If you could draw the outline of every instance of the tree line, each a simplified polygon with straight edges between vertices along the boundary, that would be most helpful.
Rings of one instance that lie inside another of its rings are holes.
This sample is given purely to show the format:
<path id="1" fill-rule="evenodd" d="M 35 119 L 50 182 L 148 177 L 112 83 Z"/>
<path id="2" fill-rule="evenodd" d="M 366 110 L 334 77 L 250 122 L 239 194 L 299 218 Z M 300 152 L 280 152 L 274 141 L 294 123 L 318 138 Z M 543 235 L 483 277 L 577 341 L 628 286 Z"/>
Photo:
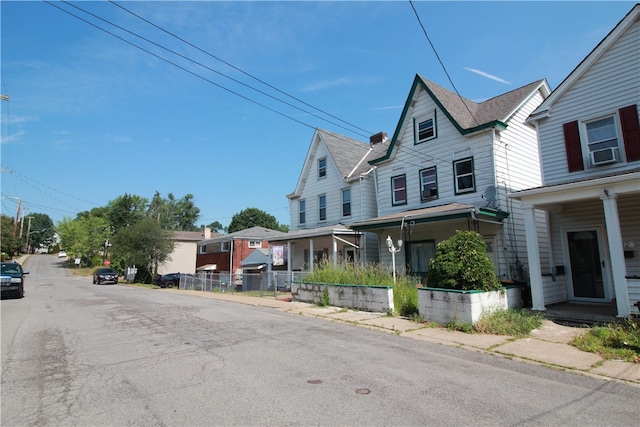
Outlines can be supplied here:
<path id="1" fill-rule="evenodd" d="M 229 225 L 225 227 L 217 221 L 204 225 L 196 226 L 201 210 L 195 205 L 192 193 L 178 199 L 170 192 L 165 199 L 157 191 L 150 200 L 142 196 L 125 194 L 111 201 L 107 205 L 78 213 L 75 218 L 65 217 L 56 227 L 46 214 L 30 214 L 29 249 L 25 244 L 26 236 L 13 237 L 15 225 L 12 218 L 2 214 L 2 252 L 5 259 L 26 251 L 32 252 L 37 248 L 48 247 L 50 252 L 64 249 L 71 260 L 78 260 L 82 266 L 91 267 L 103 265 L 105 260 L 109 259 L 111 266 L 122 273 L 129 267 L 135 266 L 139 270 L 135 280 L 149 283 L 157 271 L 157 266 L 168 260 L 174 248 L 173 231 L 199 231 L 209 226 L 214 232 L 231 233 L 255 226 L 260 226 L 286 232 L 289 226 L 278 223 L 275 217 L 256 208 L 248 208 L 234 215 Z M 55 241 L 56 232 L 59 240 Z"/>

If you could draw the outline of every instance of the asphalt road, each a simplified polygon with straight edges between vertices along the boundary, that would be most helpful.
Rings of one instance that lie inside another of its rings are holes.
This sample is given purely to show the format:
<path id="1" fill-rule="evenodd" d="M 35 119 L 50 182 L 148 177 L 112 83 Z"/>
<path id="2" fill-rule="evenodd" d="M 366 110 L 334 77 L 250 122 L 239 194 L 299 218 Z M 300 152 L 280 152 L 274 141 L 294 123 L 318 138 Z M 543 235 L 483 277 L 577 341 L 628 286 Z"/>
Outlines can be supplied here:
<path id="1" fill-rule="evenodd" d="M 465 350 L 441 346 L 340 323 L 253 306 L 122 285 L 92 285 L 90 278 L 73 277 L 55 256 L 31 256 L 25 265 L 29 272 L 24 300 L 2 300 L 1 311 L 1 422 L 2 426 L 128 426 L 307 425 L 346 426 L 516 425 L 637 426 L 639 421 L 638 388 Z"/>

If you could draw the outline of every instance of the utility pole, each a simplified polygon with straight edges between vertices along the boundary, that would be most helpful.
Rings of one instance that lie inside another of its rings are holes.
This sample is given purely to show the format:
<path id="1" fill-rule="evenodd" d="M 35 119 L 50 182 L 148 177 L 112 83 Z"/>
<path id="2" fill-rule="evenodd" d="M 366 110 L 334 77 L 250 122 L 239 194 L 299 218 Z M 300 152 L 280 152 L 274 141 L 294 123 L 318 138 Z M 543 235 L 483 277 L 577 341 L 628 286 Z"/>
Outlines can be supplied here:
<path id="1" fill-rule="evenodd" d="M 16 238 L 17 230 L 17 225 L 19 220 L 20 214 L 21 205 L 21 201 L 22 200 L 18 199 L 18 204 L 17 208 L 16 217 L 14 223 L 13 237 L 14 239 Z M 21 232 L 22 234 L 22 229 Z"/>

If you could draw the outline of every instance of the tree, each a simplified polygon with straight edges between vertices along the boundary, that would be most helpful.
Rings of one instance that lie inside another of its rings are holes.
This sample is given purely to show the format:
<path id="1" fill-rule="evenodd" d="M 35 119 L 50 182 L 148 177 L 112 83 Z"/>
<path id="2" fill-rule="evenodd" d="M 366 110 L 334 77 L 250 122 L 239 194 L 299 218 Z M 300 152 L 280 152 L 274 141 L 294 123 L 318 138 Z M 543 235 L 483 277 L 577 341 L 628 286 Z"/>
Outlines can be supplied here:
<path id="1" fill-rule="evenodd" d="M 48 215 L 40 213 L 30 213 L 29 227 L 23 231 L 23 240 L 29 247 L 32 251 L 40 247 L 44 247 L 47 248 L 54 243 L 55 228 L 52 220 Z"/>
<path id="2" fill-rule="evenodd" d="M 211 229 L 212 232 L 217 232 L 221 231 L 225 233 L 226 229 L 219 221 L 215 221 L 207 225 L 201 225 L 200 228 L 202 229 L 206 227 Z"/>
<path id="3" fill-rule="evenodd" d="M 146 218 L 128 227 L 119 229 L 113 236 L 111 250 L 113 255 L 123 259 L 127 266 L 137 266 L 140 275 L 144 276 L 141 281 L 146 282 L 150 281 L 151 277 L 151 272 L 154 271 L 156 266 L 168 260 L 174 248 L 175 242 L 171 239 L 172 235 L 170 231 L 163 230 L 157 222 L 151 218 Z"/>
<path id="4" fill-rule="evenodd" d="M 163 229 L 181 231 L 196 231 L 200 229 L 195 225 L 200 214 L 200 209 L 195 206 L 192 194 L 187 194 L 181 199 L 177 200 L 173 194 L 169 193 L 166 199 L 162 198 L 159 192 L 156 192 L 148 207 L 148 216 L 154 219 L 160 224 Z"/>
<path id="5" fill-rule="evenodd" d="M 20 239 L 16 236 L 14 239 L 13 233 L 14 223 L 14 219 L 4 214 L 0 214 L 0 249 L 2 253 L 2 260 L 8 259 L 18 254 L 21 246 Z"/>
<path id="6" fill-rule="evenodd" d="M 110 224 L 113 228 L 114 232 L 118 230 L 135 224 L 146 217 L 148 201 L 145 197 L 134 195 L 125 194 L 109 202 L 107 215 L 108 215 Z"/>
<path id="7" fill-rule="evenodd" d="M 110 236 L 110 224 L 105 217 L 86 214 L 72 220 L 66 217 L 57 225 L 58 233 L 61 240 L 62 247 L 66 250 L 70 257 L 81 258 L 88 264 L 93 257 L 101 253 L 104 249 L 104 245 Z"/>
<path id="8" fill-rule="evenodd" d="M 457 231 L 455 235 L 437 245 L 436 254 L 429 262 L 429 267 L 427 275 L 427 279 L 429 287 L 436 287 L 463 290 L 481 290 L 488 291 L 501 289 L 501 285 L 494 272 L 494 266 L 486 252 L 486 244 L 482 236 L 474 231 Z"/>
<path id="9" fill-rule="evenodd" d="M 233 216 L 230 224 L 228 227 L 228 232 L 231 233 L 257 226 L 263 227 L 284 232 L 288 231 L 288 226 L 279 224 L 274 216 L 256 208 L 248 208 L 238 213 Z"/>

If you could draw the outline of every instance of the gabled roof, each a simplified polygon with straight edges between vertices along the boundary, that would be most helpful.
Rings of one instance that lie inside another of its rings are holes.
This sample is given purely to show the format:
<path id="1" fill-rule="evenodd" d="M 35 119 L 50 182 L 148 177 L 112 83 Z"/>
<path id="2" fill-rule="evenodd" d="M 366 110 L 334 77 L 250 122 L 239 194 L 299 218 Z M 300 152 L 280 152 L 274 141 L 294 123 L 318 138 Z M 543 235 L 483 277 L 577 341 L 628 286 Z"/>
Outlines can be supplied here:
<path id="1" fill-rule="evenodd" d="M 262 227 L 257 226 L 224 235 L 222 235 L 209 239 L 199 241 L 200 246 L 212 243 L 229 241 L 234 240 L 270 240 L 268 238 L 280 236 L 286 233 Z"/>
<path id="2" fill-rule="evenodd" d="M 310 229 L 303 229 L 290 232 L 270 240 L 270 243 L 279 242 L 284 242 L 299 239 L 306 239 L 316 237 L 336 235 L 349 235 L 360 234 L 341 224 L 337 224 L 335 225 L 331 225 Z"/>
<path id="3" fill-rule="evenodd" d="M 372 158 L 372 154 L 381 151 L 376 145 L 373 149 L 370 144 L 342 135 L 324 129 L 316 128 L 311 144 L 306 157 L 300 177 L 296 186 L 296 190 L 286 197 L 293 198 L 300 192 L 311 169 L 312 165 L 311 159 L 316 152 L 320 143 L 324 143 L 334 164 L 342 178 L 347 181 L 358 177 L 362 174 L 367 173 L 371 168 L 367 161 Z"/>
<path id="4" fill-rule="evenodd" d="M 394 147 L 402 130 L 413 100 L 419 89 L 425 90 L 459 132 L 464 135 L 495 127 L 506 129 L 509 120 L 518 110 L 536 91 L 541 90 L 546 97 L 551 92 L 545 79 L 539 80 L 514 90 L 479 103 L 469 100 L 430 81 L 420 76 L 416 75 L 398 124 L 392 139 L 385 154 L 370 161 L 372 165 L 381 162 L 390 158 Z"/>
<path id="5" fill-rule="evenodd" d="M 548 116 L 557 100 L 563 96 L 601 57 L 604 53 L 608 51 L 612 46 L 636 21 L 640 19 L 640 4 L 636 4 L 629 12 L 609 33 L 580 63 L 560 84 L 540 106 L 530 114 L 528 121 L 534 121 Z"/>

